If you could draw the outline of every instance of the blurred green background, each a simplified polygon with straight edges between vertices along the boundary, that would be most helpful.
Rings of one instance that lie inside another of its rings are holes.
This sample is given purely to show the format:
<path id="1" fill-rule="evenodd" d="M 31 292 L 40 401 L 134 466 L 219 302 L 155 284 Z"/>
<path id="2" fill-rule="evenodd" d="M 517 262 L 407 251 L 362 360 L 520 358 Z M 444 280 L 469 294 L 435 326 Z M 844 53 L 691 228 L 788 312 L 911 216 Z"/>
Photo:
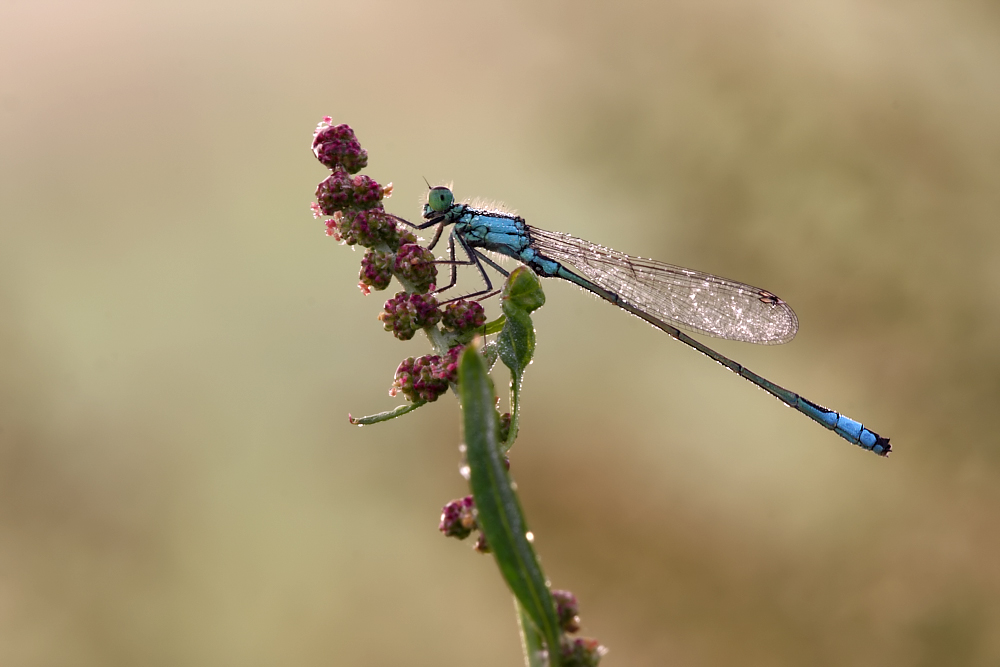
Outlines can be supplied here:
<path id="1" fill-rule="evenodd" d="M 459 412 L 452 396 L 395 422 L 357 430 L 346 418 L 395 407 L 387 392 L 400 359 L 427 352 L 426 340 L 398 343 L 375 321 L 385 295 L 362 296 L 355 286 L 361 254 L 327 239 L 308 207 L 325 172 L 308 151 L 313 128 L 324 114 L 352 125 L 370 155 L 369 176 L 397 185 L 388 210 L 416 219 L 425 182 L 454 182 L 457 196 L 501 199 L 538 226 L 766 287 L 794 305 L 802 325 L 796 341 L 784 347 L 717 345 L 757 372 L 892 437 L 895 454 L 885 461 L 850 445 L 649 326 L 567 285 L 545 282 L 549 304 L 537 313 L 538 353 L 526 379 L 522 432 L 512 467 L 549 577 L 581 598 L 584 631 L 611 648 L 604 665 L 1000 665 L 1000 442 L 994 420 L 1000 405 L 1000 5 L 988 1 L 779 0 L 676 2 L 60 2 L 3 0 L 0 14 L 0 664 L 13 666 L 516 665 L 521 661 L 512 603 L 492 561 L 437 533 L 440 506 L 468 488 L 458 474 Z"/>

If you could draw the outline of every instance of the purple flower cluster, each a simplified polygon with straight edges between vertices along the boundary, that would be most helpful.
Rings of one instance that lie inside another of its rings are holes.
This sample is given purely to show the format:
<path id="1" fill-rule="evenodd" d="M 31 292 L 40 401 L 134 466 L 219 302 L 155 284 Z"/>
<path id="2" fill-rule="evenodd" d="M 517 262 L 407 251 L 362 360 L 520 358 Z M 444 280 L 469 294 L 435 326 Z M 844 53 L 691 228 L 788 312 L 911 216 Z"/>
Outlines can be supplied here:
<path id="1" fill-rule="evenodd" d="M 457 382 L 458 357 L 463 347 L 457 346 L 449 350 L 444 356 L 426 355 L 416 358 L 410 357 L 401 362 L 396 371 L 393 385 L 390 391 L 390 395 L 401 393 L 412 402 L 422 401 L 431 402 L 447 391 L 451 383 Z"/>
<path id="2" fill-rule="evenodd" d="M 366 175 L 357 173 L 368 165 L 367 154 L 348 125 L 334 125 L 328 116 L 318 126 L 313 136 L 312 149 L 318 160 L 330 169 L 330 174 L 318 185 L 312 209 L 317 218 L 324 217 L 328 235 L 345 244 L 369 248 L 360 262 L 359 287 L 364 294 L 386 289 L 395 275 L 406 289 L 388 300 L 379 318 L 385 329 L 401 340 L 410 340 L 420 329 L 426 329 L 440 350 L 451 347 L 440 356 L 431 355 L 404 360 L 397 370 L 391 394 L 401 393 L 410 401 L 433 401 L 457 381 L 457 358 L 462 347 L 456 334 L 463 334 L 486 321 L 481 306 L 462 301 L 450 305 L 443 311 L 430 293 L 439 275 L 433 253 L 417 243 L 417 238 L 401 221 L 384 210 L 382 200 L 391 194 L 391 185 L 384 187 Z M 449 329 L 434 333 L 429 330 L 439 324 L 445 311 Z"/>
<path id="3" fill-rule="evenodd" d="M 391 331 L 399 340 L 410 340 L 419 329 L 436 325 L 440 321 L 441 315 L 437 302 L 433 295 L 399 292 L 385 303 L 384 312 L 379 315 L 379 320 L 383 322 L 383 326 L 386 331 Z"/>
<path id="4" fill-rule="evenodd" d="M 445 536 L 464 540 L 475 530 L 480 530 L 477 540 L 473 547 L 477 551 L 484 554 L 491 551 L 486 539 L 476 521 L 476 512 L 472 495 L 463 498 L 454 500 L 445 505 L 442 512 L 439 529 Z"/>
<path id="5" fill-rule="evenodd" d="M 351 209 L 368 209 L 377 207 L 381 208 L 380 204 L 385 192 L 382 186 L 366 175 L 356 175 L 352 176 L 342 169 L 334 169 L 330 176 L 319 183 L 316 192 L 317 201 L 320 209 L 325 215 L 332 215 L 336 212 Z"/>
<path id="6" fill-rule="evenodd" d="M 458 372 L 458 359 L 464 349 L 464 345 L 456 345 L 448 350 L 439 362 L 439 376 L 451 383 L 457 382 Z"/>
<path id="7" fill-rule="evenodd" d="M 384 211 L 382 200 L 391 194 L 392 184 L 384 187 L 366 175 L 356 173 L 367 165 L 367 153 L 361 147 L 352 129 L 347 124 L 335 125 L 328 116 L 318 126 L 314 134 L 312 147 L 317 159 L 331 170 L 330 175 L 319 183 L 312 208 L 315 218 L 330 216 L 325 220 L 326 234 L 347 245 L 358 245 L 371 249 L 362 260 L 359 286 L 364 294 L 387 287 L 393 275 L 398 275 L 408 291 L 427 292 L 432 288 L 437 272 L 432 252 L 417 245 L 417 238 L 399 220 Z"/>
<path id="8" fill-rule="evenodd" d="M 411 402 L 425 401 L 430 402 L 435 401 L 442 394 L 446 392 L 449 386 L 447 379 L 440 377 L 439 366 L 440 358 L 436 355 L 426 355 L 416 358 L 410 357 L 401 362 L 396 371 L 394 382 L 390 391 L 390 395 L 401 393 Z"/>
<path id="9" fill-rule="evenodd" d="M 499 419 L 500 437 L 500 442 L 506 442 L 509 436 L 511 420 L 511 413 L 508 412 L 501 415 Z M 508 464 L 508 470 L 509 468 L 509 462 Z"/>
<path id="10" fill-rule="evenodd" d="M 347 245 L 358 245 L 371 248 L 382 244 L 394 252 L 402 245 L 416 243 L 417 239 L 410 231 L 399 227 L 380 208 L 356 211 L 337 212 L 325 222 L 327 230 L 326 234 Z"/>
<path id="11" fill-rule="evenodd" d="M 560 590 L 552 590 L 552 596 L 557 606 L 557 613 L 561 628 L 566 632 L 574 633 L 578 631 L 580 627 L 579 610 L 577 599 L 570 591 Z"/>
<path id="12" fill-rule="evenodd" d="M 478 528 L 475 517 L 474 497 L 470 495 L 463 498 L 454 500 L 445 505 L 442 512 L 439 529 L 445 536 L 460 539 L 464 539 L 470 535 L 472 531 Z"/>
<path id="13" fill-rule="evenodd" d="M 333 125 L 331 117 L 326 117 L 318 125 L 314 133 L 312 148 L 315 155 L 320 162 L 332 170 L 340 167 L 350 174 L 356 173 L 367 166 L 367 153 L 360 145 L 353 131 L 347 124 Z"/>
<path id="14" fill-rule="evenodd" d="M 359 286 L 366 295 L 373 289 L 379 291 L 387 288 L 393 275 L 392 270 L 394 259 L 393 254 L 375 250 L 369 250 L 362 259 L 359 280 Z"/>
<path id="15" fill-rule="evenodd" d="M 394 252 L 401 244 L 417 242 L 411 232 L 399 230 L 396 220 L 386 214 L 381 203 L 384 198 L 391 195 L 392 185 L 382 186 L 368 176 L 355 173 L 367 165 L 367 154 L 361 147 L 352 129 L 347 125 L 334 125 L 328 116 L 317 127 L 312 144 L 314 155 L 332 171 L 316 188 L 317 201 L 311 206 L 316 217 L 333 216 L 326 221 L 327 234 L 348 245 L 358 244 L 366 247 L 385 246 Z"/>
<path id="16" fill-rule="evenodd" d="M 482 327 L 486 322 L 486 316 L 483 307 L 477 302 L 472 302 L 464 300 L 457 300 L 446 305 L 442 317 L 442 324 L 445 328 L 462 333 L 466 333 Z"/>
<path id="17" fill-rule="evenodd" d="M 597 667 L 601 659 L 608 651 L 601 645 L 598 640 L 590 638 L 574 638 L 564 635 L 561 647 L 561 664 L 565 667 Z"/>
<path id="18" fill-rule="evenodd" d="M 477 540 L 473 547 L 474 550 L 482 554 L 491 553 L 492 550 L 483 533 L 481 531 L 477 538 Z"/>
<path id="19" fill-rule="evenodd" d="M 596 667 L 607 651 L 595 638 L 574 638 L 569 635 L 577 632 L 580 628 L 579 607 L 576 597 L 570 591 L 560 590 L 552 590 L 552 598 L 556 604 L 558 620 L 563 633 L 561 641 L 561 664 L 567 667 Z"/>
<path id="20" fill-rule="evenodd" d="M 431 289 L 437 278 L 437 268 L 434 262 L 434 254 L 426 248 L 415 243 L 408 243 L 399 247 L 393 267 L 394 274 L 403 282 L 412 287 L 414 291 L 423 293 Z"/>

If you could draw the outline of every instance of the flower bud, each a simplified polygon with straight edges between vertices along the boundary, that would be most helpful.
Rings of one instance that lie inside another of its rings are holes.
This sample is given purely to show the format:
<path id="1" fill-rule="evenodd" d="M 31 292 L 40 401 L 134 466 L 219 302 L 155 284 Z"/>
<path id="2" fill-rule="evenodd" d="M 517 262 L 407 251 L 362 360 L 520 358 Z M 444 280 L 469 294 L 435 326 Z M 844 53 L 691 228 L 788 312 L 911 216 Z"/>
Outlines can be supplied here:
<path id="1" fill-rule="evenodd" d="M 484 554 L 491 553 L 492 550 L 487 541 L 483 533 L 481 531 L 477 538 L 477 540 L 473 547 L 475 551 Z"/>
<path id="2" fill-rule="evenodd" d="M 359 286 L 366 295 L 373 289 L 379 291 L 386 289 L 393 277 L 392 268 L 394 258 L 392 254 L 374 250 L 369 250 L 362 259 L 359 280 Z"/>
<path id="3" fill-rule="evenodd" d="M 426 248 L 415 243 L 408 243 L 400 246 L 395 258 L 393 269 L 398 278 L 418 293 L 426 293 L 437 280 L 437 268 L 434 262 L 434 254 Z"/>
<path id="4" fill-rule="evenodd" d="M 444 356 L 439 359 L 435 372 L 436 377 L 450 383 L 457 383 L 458 359 L 465 347 L 462 345 L 458 345 L 449 349 Z"/>
<path id="5" fill-rule="evenodd" d="M 380 208 L 356 211 L 352 210 L 334 212 L 333 217 L 326 221 L 327 234 L 348 245 L 360 245 L 364 247 L 372 247 L 396 235 L 395 223 L 385 215 L 384 211 Z"/>
<path id="6" fill-rule="evenodd" d="M 409 229 L 396 225 L 391 233 L 386 235 L 386 242 L 388 246 L 394 250 L 398 250 L 401 245 L 410 244 L 416 244 L 418 240 L 414 234 Z"/>
<path id="7" fill-rule="evenodd" d="M 499 416 L 500 440 L 501 442 L 505 443 L 509 436 L 511 420 L 511 413 L 507 412 Z M 509 470 L 509 463 L 508 468 Z"/>
<path id="8" fill-rule="evenodd" d="M 366 175 L 356 175 L 352 176 L 342 169 L 337 168 L 329 176 L 318 184 L 316 192 L 317 203 L 321 211 L 326 215 L 332 215 L 337 211 L 342 211 L 350 209 L 366 209 L 379 206 L 384 192 L 382 186 Z"/>
<path id="9" fill-rule="evenodd" d="M 564 635 L 562 640 L 561 651 L 561 664 L 565 667 L 597 667 L 602 657 L 607 653 L 607 649 L 601 645 L 596 639 L 588 638 L 571 638 Z"/>
<path id="10" fill-rule="evenodd" d="M 484 309 L 478 302 L 459 299 L 446 305 L 442 317 L 442 324 L 445 328 L 462 333 L 467 333 L 483 326 L 486 322 L 486 317 Z"/>
<path id="11" fill-rule="evenodd" d="M 464 539 L 470 535 L 473 530 L 477 528 L 473 496 L 470 495 L 460 499 L 454 500 L 445 505 L 442 512 L 439 529 L 446 536 Z"/>
<path id="12" fill-rule="evenodd" d="M 341 168 L 352 175 L 367 166 L 367 153 L 360 145 L 353 130 L 346 124 L 333 125 L 331 117 L 326 117 L 317 125 L 312 145 L 313 152 L 319 161 L 332 170 Z"/>
<path id="13" fill-rule="evenodd" d="M 390 394 L 394 396 L 398 393 L 402 393 L 406 399 L 412 402 L 424 401 L 433 402 L 448 389 L 449 385 L 448 381 L 440 378 L 435 374 L 440 358 L 435 355 L 426 355 L 416 358 L 407 358 L 397 368 L 393 385 Z"/>
<path id="14" fill-rule="evenodd" d="M 379 316 L 386 331 L 391 331 L 400 340 L 410 340 L 417 330 L 437 324 L 441 316 L 436 299 L 430 294 L 409 294 L 405 292 L 399 292 L 385 303 L 385 310 Z"/>
<path id="15" fill-rule="evenodd" d="M 557 607 L 557 614 L 561 627 L 565 632 L 574 633 L 578 631 L 580 626 L 579 611 L 578 603 L 576 598 L 570 591 L 558 590 L 553 590 L 552 595 Z"/>

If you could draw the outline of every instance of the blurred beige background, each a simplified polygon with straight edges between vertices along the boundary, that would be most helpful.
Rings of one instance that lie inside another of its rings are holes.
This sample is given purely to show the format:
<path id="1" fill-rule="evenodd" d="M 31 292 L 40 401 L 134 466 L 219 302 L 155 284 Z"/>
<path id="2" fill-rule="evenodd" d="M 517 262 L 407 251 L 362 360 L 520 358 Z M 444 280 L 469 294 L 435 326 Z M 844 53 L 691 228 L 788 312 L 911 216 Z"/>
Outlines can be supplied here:
<path id="1" fill-rule="evenodd" d="M 539 226 L 767 287 L 794 305 L 803 325 L 795 342 L 777 349 L 722 343 L 718 348 L 779 383 L 864 422 L 894 441 L 888 461 L 858 450 L 656 330 L 564 284 L 545 283 L 549 302 L 537 315 L 538 355 L 526 378 L 524 420 L 513 468 L 548 576 L 581 598 L 584 632 L 611 648 L 604 665 L 1000 665 L 1000 443 L 995 422 L 1000 396 L 1000 9 L 995 2 L 861 0 L 556 3 L 512 2 L 59 2 L 3 0 L 0 17 L 0 664 L 14 666 L 517 665 L 520 655 L 512 604 L 492 561 L 437 533 L 440 507 L 466 491 L 458 470 L 459 412 L 451 396 L 396 422 L 357 430 L 345 418 L 395 407 L 387 392 L 399 360 L 428 350 L 425 340 L 397 343 L 375 320 L 385 296 L 362 297 L 355 286 L 360 255 L 326 237 L 308 207 L 323 170 L 308 151 L 312 129 L 324 114 L 352 125 L 371 156 L 367 174 L 397 186 L 389 210 L 416 219 L 426 179 L 455 182 L 457 196 L 501 199 Z"/>

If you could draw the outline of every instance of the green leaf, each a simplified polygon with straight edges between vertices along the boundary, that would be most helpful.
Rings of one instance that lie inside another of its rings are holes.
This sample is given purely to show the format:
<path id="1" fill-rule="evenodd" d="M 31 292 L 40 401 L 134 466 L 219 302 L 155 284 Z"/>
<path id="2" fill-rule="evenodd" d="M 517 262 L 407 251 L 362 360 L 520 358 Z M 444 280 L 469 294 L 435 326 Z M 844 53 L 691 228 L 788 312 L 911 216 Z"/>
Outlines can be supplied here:
<path id="1" fill-rule="evenodd" d="M 477 521 L 495 558 L 502 575 L 530 621 L 545 641 L 550 657 L 550 667 L 558 667 L 561 634 L 555 607 L 542 570 L 527 534 L 528 530 L 519 501 L 508 476 L 500 450 L 499 431 L 494 403 L 495 395 L 485 362 L 474 344 L 470 346 L 461 355 L 458 373 L 467 460 L 470 470 L 470 484 L 477 510 Z"/>
<path id="2" fill-rule="evenodd" d="M 541 283 L 536 274 L 525 266 L 520 266 L 511 272 L 502 290 L 501 296 L 502 302 L 511 303 L 520 309 L 530 313 L 545 304 L 545 297 L 541 287 Z"/>
<path id="3" fill-rule="evenodd" d="M 486 323 L 482 329 L 476 329 L 475 333 L 483 335 L 488 335 L 500 332 L 505 324 L 505 316 L 501 315 L 500 317 L 490 322 Z"/>
<path id="4" fill-rule="evenodd" d="M 498 350 L 500 358 L 511 371 L 513 375 L 520 376 L 530 362 L 535 349 L 535 334 L 533 324 L 527 311 L 512 306 L 504 302 L 503 307 L 507 316 L 506 324 L 497 339 Z"/>
<path id="5" fill-rule="evenodd" d="M 426 404 L 426 401 L 420 401 L 415 403 L 402 405 L 392 410 L 365 417 L 355 418 L 349 414 L 349 420 L 351 424 L 362 426 L 390 420 L 408 413 Z"/>
<path id="6" fill-rule="evenodd" d="M 483 356 L 486 362 L 487 368 L 491 370 L 497 361 L 499 352 L 496 341 L 492 341 L 484 344 L 482 350 Z"/>
<path id="7" fill-rule="evenodd" d="M 512 271 L 506 282 L 502 291 L 501 307 L 506 317 L 506 323 L 497 339 L 497 345 L 500 358 L 511 371 L 510 394 L 511 416 L 510 429 L 506 440 L 503 444 L 503 452 L 508 451 L 516 439 L 519 429 L 519 396 L 524 372 L 533 357 L 536 341 L 535 333 L 530 313 L 545 303 L 545 297 L 538 277 L 526 267 L 522 266 Z"/>

